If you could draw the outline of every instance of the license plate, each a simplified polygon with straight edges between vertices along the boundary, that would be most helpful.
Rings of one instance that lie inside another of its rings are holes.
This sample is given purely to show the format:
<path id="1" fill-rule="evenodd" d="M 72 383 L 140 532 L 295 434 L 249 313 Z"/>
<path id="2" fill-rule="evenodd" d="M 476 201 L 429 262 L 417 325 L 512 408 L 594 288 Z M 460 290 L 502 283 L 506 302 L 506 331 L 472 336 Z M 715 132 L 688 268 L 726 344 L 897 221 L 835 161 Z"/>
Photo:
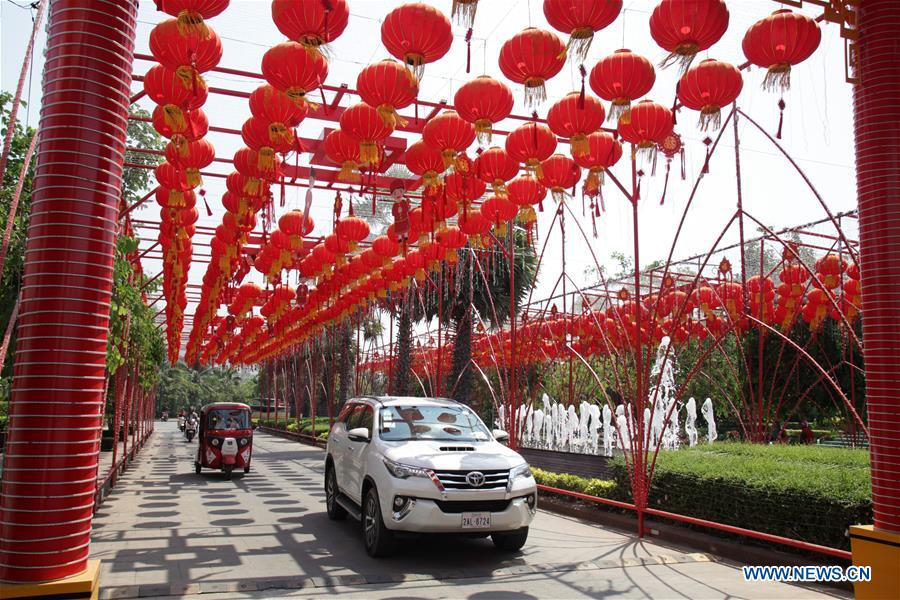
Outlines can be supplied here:
<path id="1" fill-rule="evenodd" d="M 491 525 L 491 514 L 488 512 L 471 512 L 467 513 L 462 513 L 462 529 L 476 529 L 489 528 Z"/>

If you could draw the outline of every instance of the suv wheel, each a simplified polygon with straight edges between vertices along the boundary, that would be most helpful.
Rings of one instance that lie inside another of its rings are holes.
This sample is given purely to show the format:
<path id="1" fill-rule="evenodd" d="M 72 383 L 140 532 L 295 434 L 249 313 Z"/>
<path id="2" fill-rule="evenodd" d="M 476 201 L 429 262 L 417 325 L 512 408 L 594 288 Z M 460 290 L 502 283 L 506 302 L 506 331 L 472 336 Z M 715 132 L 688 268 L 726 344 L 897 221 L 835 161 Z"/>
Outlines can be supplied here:
<path id="1" fill-rule="evenodd" d="M 507 552 L 514 552 L 520 550 L 526 542 L 528 536 L 529 528 L 525 527 L 513 532 L 503 533 L 495 533 L 491 534 L 494 545 L 499 550 Z"/>
<path id="2" fill-rule="evenodd" d="M 347 515 L 347 511 L 337 503 L 337 497 L 339 492 L 336 480 L 335 472 L 333 466 L 329 465 L 326 472 L 325 482 L 326 508 L 329 519 L 334 520 L 344 520 Z"/>
<path id="3" fill-rule="evenodd" d="M 363 517 L 362 521 L 365 546 L 367 553 L 373 557 L 380 557 L 388 555 L 394 550 L 395 540 L 392 532 L 386 528 L 382 518 L 377 491 L 374 486 L 369 488 L 365 496 L 363 510 Z"/>

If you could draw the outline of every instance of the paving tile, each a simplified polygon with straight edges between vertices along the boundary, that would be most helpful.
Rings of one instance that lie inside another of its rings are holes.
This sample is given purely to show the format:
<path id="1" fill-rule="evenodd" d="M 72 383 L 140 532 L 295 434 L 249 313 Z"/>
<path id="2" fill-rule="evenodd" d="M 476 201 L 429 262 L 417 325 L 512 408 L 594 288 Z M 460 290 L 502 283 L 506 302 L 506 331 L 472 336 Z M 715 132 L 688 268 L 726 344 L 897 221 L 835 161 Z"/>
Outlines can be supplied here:
<path id="1" fill-rule="evenodd" d="M 170 595 L 171 586 L 166 584 L 157 584 L 155 585 L 140 585 L 138 595 L 140 597 L 144 597 L 163 596 Z"/>
<path id="2" fill-rule="evenodd" d="M 101 586 L 99 593 L 99 598 L 102 600 L 115 600 L 133 598 L 139 597 L 139 586 L 134 585 L 132 586 L 119 586 L 104 588 Z"/>

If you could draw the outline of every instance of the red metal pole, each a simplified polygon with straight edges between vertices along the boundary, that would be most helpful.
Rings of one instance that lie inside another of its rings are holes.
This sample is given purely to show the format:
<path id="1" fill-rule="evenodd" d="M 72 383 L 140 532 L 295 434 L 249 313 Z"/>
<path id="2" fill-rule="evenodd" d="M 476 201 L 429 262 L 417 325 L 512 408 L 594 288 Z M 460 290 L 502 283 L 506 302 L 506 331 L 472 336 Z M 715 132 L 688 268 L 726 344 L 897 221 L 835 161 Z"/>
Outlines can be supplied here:
<path id="1" fill-rule="evenodd" d="M 900 154 L 892 150 L 900 141 L 900 75 L 897 41 L 900 37 L 900 4 L 893 0 L 868 0 L 859 4 L 857 22 L 859 31 L 857 74 L 859 81 L 854 90 L 857 181 L 859 214 L 859 229 L 867 405 L 869 424 L 874 525 L 877 529 L 900 534 L 900 376 L 900 212 Z"/>
<path id="2" fill-rule="evenodd" d="M 23 282 L 16 360 L 0 501 L 0 580 L 10 582 L 49 581 L 83 572 L 87 567 L 96 472 L 102 422 L 109 309 L 130 91 L 137 4 L 130 0 L 55 0 L 50 8 L 39 141 Z"/>

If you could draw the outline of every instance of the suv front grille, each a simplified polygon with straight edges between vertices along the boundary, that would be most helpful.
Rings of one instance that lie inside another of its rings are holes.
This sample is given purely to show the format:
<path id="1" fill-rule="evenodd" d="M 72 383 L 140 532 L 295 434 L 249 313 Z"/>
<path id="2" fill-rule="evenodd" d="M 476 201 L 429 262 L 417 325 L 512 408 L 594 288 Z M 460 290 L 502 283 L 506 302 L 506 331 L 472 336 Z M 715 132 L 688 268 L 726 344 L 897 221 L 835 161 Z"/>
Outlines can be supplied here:
<path id="1" fill-rule="evenodd" d="M 434 472 L 446 490 L 479 490 L 504 489 L 506 488 L 509 475 L 509 470 L 445 470 Z M 474 486 L 467 479 L 467 475 L 475 472 L 481 473 L 484 477 L 484 483 L 479 486 Z"/>
<path id="2" fill-rule="evenodd" d="M 434 500 L 442 512 L 450 514 L 459 514 L 465 512 L 502 512 L 506 510 L 512 500 L 485 500 L 463 501 L 454 501 Z"/>

